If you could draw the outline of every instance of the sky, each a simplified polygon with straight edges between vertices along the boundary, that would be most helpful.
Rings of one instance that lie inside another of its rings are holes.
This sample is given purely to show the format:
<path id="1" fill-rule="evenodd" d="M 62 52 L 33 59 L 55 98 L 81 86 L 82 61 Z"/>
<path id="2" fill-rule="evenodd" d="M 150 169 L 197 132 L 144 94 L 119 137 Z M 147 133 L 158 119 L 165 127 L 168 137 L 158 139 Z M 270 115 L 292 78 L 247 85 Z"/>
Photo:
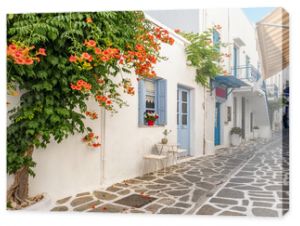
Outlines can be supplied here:
<path id="1" fill-rule="evenodd" d="M 259 21 L 267 15 L 276 8 L 270 7 L 258 7 L 256 8 L 243 8 L 244 13 L 245 13 L 249 20 L 253 23 L 255 23 Z"/>

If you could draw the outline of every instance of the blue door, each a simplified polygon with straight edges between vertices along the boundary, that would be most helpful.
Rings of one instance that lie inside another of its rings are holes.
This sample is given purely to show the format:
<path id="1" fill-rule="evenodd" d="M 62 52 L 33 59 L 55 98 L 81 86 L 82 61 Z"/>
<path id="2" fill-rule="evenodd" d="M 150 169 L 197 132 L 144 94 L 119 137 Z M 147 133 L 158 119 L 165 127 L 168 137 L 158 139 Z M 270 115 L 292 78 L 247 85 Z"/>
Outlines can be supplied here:
<path id="1" fill-rule="evenodd" d="M 189 107 L 190 103 L 190 94 L 189 90 L 179 87 L 177 91 L 177 141 L 180 148 L 186 150 L 186 154 L 189 154 L 190 144 L 190 111 Z"/>
<path id="2" fill-rule="evenodd" d="M 220 137 L 221 133 L 220 134 L 221 130 L 220 125 L 221 127 L 220 120 L 220 109 L 221 103 L 216 102 L 218 103 L 216 103 L 215 115 L 215 119 L 214 136 L 214 141 L 215 145 L 220 145 L 221 143 L 221 135 Z"/>

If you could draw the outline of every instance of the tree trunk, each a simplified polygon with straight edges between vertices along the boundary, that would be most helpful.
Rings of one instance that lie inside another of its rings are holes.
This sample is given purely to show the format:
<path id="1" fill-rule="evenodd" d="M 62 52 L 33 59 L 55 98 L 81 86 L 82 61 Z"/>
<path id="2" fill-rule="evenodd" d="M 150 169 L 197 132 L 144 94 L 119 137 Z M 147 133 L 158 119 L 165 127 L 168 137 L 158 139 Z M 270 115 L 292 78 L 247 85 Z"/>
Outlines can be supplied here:
<path id="1" fill-rule="evenodd" d="M 25 166 L 21 168 L 15 173 L 14 182 L 9 189 L 7 193 L 7 202 L 13 204 L 16 209 L 25 205 L 28 204 L 28 198 L 29 178 L 28 168 L 29 167 Z M 26 151 L 25 156 L 28 157 L 32 157 L 33 150 L 33 146 L 32 146 Z"/>

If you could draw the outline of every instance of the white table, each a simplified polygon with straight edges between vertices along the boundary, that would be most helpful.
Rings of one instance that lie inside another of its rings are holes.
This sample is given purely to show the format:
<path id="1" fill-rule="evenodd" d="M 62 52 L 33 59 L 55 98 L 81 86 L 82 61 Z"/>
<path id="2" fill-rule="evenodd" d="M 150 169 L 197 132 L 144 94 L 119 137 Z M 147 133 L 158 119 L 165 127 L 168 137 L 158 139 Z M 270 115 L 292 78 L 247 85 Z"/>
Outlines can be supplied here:
<path id="1" fill-rule="evenodd" d="M 170 143 L 165 144 L 160 143 L 156 144 L 156 146 L 157 149 L 159 154 L 166 153 L 167 153 L 168 157 L 171 157 L 171 163 L 173 164 L 177 164 L 178 152 L 179 154 L 178 144 Z"/>

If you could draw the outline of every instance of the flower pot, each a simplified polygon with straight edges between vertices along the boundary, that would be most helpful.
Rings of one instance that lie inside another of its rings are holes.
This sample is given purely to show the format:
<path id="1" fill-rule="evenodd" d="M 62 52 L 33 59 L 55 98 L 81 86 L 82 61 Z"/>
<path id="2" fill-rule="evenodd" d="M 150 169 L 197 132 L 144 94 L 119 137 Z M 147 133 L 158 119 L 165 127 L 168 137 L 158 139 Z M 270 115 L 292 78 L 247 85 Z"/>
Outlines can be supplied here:
<path id="1" fill-rule="evenodd" d="M 148 126 L 153 126 L 155 121 L 153 121 L 149 120 L 148 122 L 147 120 Z"/>
<path id="2" fill-rule="evenodd" d="M 241 144 L 241 136 L 238 134 L 232 134 L 231 137 L 231 143 L 233 146 L 237 146 Z"/>
<path id="3" fill-rule="evenodd" d="M 162 144 L 167 144 L 168 143 L 168 139 L 166 138 L 162 138 L 161 141 Z"/>

